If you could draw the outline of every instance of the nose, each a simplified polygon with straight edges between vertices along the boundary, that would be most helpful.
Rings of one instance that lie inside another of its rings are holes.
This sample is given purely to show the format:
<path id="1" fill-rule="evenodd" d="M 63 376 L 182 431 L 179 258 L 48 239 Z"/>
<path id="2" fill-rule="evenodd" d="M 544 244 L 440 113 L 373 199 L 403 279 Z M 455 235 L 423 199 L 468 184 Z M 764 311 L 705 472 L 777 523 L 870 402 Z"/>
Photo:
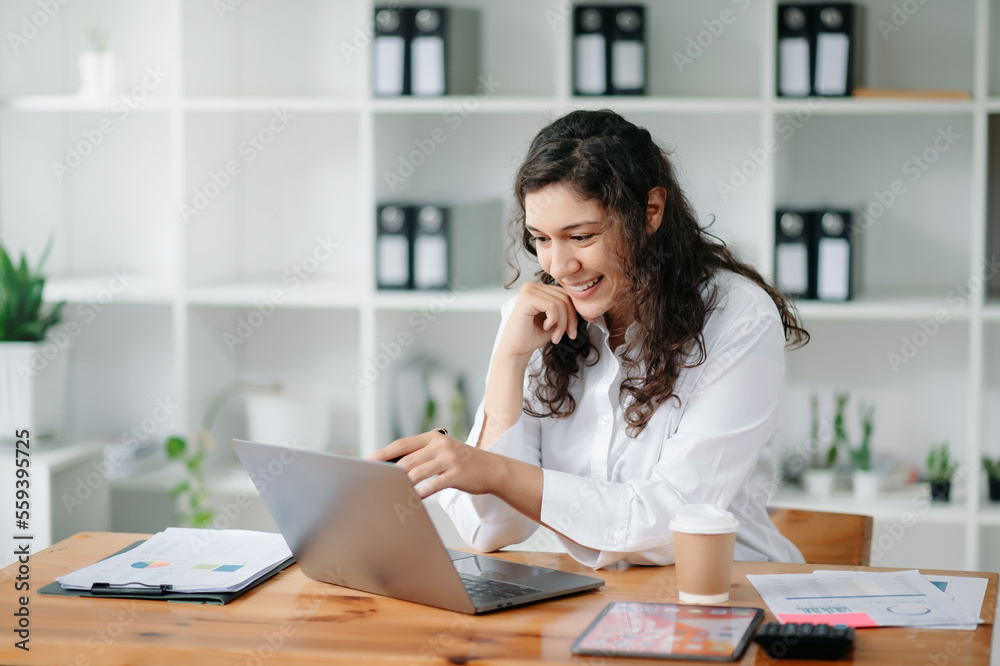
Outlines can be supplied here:
<path id="1" fill-rule="evenodd" d="M 550 259 L 548 273 L 555 278 L 560 281 L 575 274 L 580 268 L 580 262 L 576 259 L 574 248 L 570 247 L 568 243 L 557 241 L 553 241 L 550 250 Z"/>

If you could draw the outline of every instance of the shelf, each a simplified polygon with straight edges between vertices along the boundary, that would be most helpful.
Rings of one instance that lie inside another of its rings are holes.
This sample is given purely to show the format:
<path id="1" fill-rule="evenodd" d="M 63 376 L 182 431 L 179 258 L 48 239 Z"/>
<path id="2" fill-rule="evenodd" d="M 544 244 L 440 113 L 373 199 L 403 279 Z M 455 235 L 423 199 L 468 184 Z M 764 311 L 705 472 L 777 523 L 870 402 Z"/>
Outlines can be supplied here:
<path id="1" fill-rule="evenodd" d="M 378 98 L 370 103 L 377 114 L 425 113 L 430 114 L 457 113 L 545 113 L 549 114 L 575 109 L 601 109 L 611 107 L 621 113 L 690 113 L 694 114 L 711 113 L 726 114 L 759 113 L 763 106 L 762 102 L 755 98 L 670 97 L 664 96 L 620 97 L 581 97 L 559 98 L 552 97 L 530 98 L 479 97 L 471 96 L 449 96 L 438 98 Z"/>
<path id="2" fill-rule="evenodd" d="M 947 503 L 931 503 L 928 498 L 929 490 L 927 484 L 916 484 L 899 490 L 884 490 L 877 499 L 862 502 L 856 500 L 851 492 L 835 491 L 830 498 L 815 498 L 798 489 L 781 488 L 769 502 L 769 505 L 809 510 L 853 513 L 869 515 L 877 520 L 900 521 L 904 514 L 910 514 L 918 523 L 953 524 L 964 524 L 972 514 L 961 499 Z"/>
<path id="3" fill-rule="evenodd" d="M 120 115 L 126 111 L 151 112 L 161 112 L 169 110 L 172 104 L 171 100 L 163 97 L 152 98 L 127 105 L 122 99 L 126 92 L 110 98 L 90 98 L 73 95 L 39 95 L 21 96 L 3 99 L 0 105 L 7 109 L 24 112 L 66 112 L 89 113 L 115 113 Z"/>
<path id="4" fill-rule="evenodd" d="M 102 276 L 62 279 L 51 279 L 46 282 L 43 299 L 48 302 L 66 301 L 70 303 L 97 303 L 102 305 L 121 304 L 145 304 L 158 305 L 172 303 L 175 291 L 173 287 L 167 280 L 144 277 L 137 277 L 125 283 L 115 277 Z M 130 277 L 126 271 L 123 275 Z"/>
<path id="5" fill-rule="evenodd" d="M 857 300 L 842 303 L 796 300 L 796 307 L 806 322 L 813 321 L 914 321 L 934 317 L 941 309 L 948 313 L 948 321 L 969 321 L 969 313 L 967 308 L 956 311 L 944 298 L 920 297 L 863 297 Z"/>
<path id="6" fill-rule="evenodd" d="M 260 96 L 224 96 L 222 97 L 186 97 L 180 102 L 184 111 L 215 112 L 266 112 L 278 107 L 293 112 L 358 112 L 363 106 L 359 100 L 352 98 L 325 96 L 308 97 Z"/>
<path id="7" fill-rule="evenodd" d="M 983 320 L 989 322 L 996 322 L 1000 323 L 1000 302 L 993 300 L 985 304 L 983 311 Z"/>
<path id="8" fill-rule="evenodd" d="M 979 510 L 979 522 L 981 525 L 996 526 L 1000 526 L 1000 504 L 992 502 L 986 499 L 982 499 L 983 503 Z"/>
<path id="9" fill-rule="evenodd" d="M 454 291 L 444 290 L 435 292 L 379 291 L 375 299 L 375 309 L 387 311 L 417 311 L 484 312 L 499 314 L 500 309 L 505 302 L 516 295 L 515 291 L 498 289 L 479 289 L 463 291 Z"/>
<path id="10" fill-rule="evenodd" d="M 793 113 L 804 108 L 815 114 L 843 115 L 864 114 L 878 115 L 919 114 L 972 113 L 976 106 L 971 100 L 935 99 L 853 98 L 810 97 L 808 98 L 783 98 L 774 100 L 774 109 L 776 113 Z"/>
<path id="11" fill-rule="evenodd" d="M 461 114 L 482 113 L 546 113 L 559 106 L 559 101 L 553 98 L 543 97 L 509 97 L 495 96 L 458 95 L 433 98 L 403 97 L 393 98 L 377 98 L 370 101 L 372 110 L 378 114 L 438 114 L 457 113 Z"/>
<path id="12" fill-rule="evenodd" d="M 197 306 L 219 306 L 252 307 L 262 302 L 270 303 L 280 308 L 358 308 L 362 302 L 362 295 L 357 291 L 347 291 L 343 283 L 317 277 L 306 281 L 289 284 L 277 281 L 256 281 L 189 287 L 186 292 L 188 303 Z"/>

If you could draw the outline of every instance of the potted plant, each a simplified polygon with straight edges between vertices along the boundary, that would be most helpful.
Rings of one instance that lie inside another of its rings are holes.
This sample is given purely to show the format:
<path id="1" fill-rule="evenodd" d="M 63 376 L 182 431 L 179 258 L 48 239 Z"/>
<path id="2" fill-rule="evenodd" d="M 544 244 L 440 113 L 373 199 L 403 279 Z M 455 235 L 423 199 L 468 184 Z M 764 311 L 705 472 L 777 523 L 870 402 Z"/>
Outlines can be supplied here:
<path id="1" fill-rule="evenodd" d="M 822 450 L 819 432 L 819 419 L 818 396 L 813 394 L 810 401 L 811 422 L 810 445 L 810 467 L 805 473 L 803 477 L 807 492 L 812 496 L 820 498 L 829 497 L 832 493 L 835 477 L 835 465 L 837 460 L 840 441 L 836 434 L 829 448 Z M 837 395 L 838 409 L 841 403 L 841 395 Z"/>
<path id="2" fill-rule="evenodd" d="M 245 391 L 280 391 L 280 384 L 260 384 L 244 381 L 237 381 L 222 388 L 210 400 L 193 443 L 189 443 L 187 438 L 177 435 L 167 438 L 164 443 L 167 459 L 179 461 L 183 464 L 184 477 L 171 491 L 171 495 L 181 503 L 182 507 L 180 517 L 183 524 L 198 528 L 209 527 L 215 516 L 215 511 L 211 504 L 205 477 L 205 464 L 208 454 L 214 449 L 215 443 L 212 431 L 215 420 L 225 404 L 233 397 Z"/>
<path id="3" fill-rule="evenodd" d="M 987 456 L 983 456 L 982 461 L 983 466 L 987 474 L 989 493 L 989 499 L 992 501 L 1000 501 L 1000 458 L 992 459 Z"/>
<path id="4" fill-rule="evenodd" d="M 869 406 L 864 403 L 859 403 L 859 418 L 862 428 L 862 436 L 860 444 L 856 447 L 849 450 L 854 469 L 852 475 L 855 498 L 861 501 L 871 500 L 878 496 L 881 476 L 878 471 L 872 469 L 871 440 L 873 429 L 874 406 Z"/>
<path id="5" fill-rule="evenodd" d="M 956 462 L 951 459 L 949 443 L 947 439 L 939 445 L 931 447 L 927 460 L 927 465 L 931 491 L 931 500 L 939 502 L 949 502 L 950 496 L 951 480 L 958 466 Z"/>
<path id="6" fill-rule="evenodd" d="M 78 65 L 80 76 L 80 87 L 78 93 L 81 97 L 104 98 L 113 96 L 117 90 L 117 72 L 115 55 L 107 50 L 107 33 L 102 27 L 94 27 L 87 31 L 87 39 L 90 45 L 90 50 L 82 52 L 78 55 Z"/>
<path id="7" fill-rule="evenodd" d="M 27 429 L 32 437 L 52 436 L 61 428 L 66 381 L 68 336 L 61 336 L 59 345 L 46 339 L 50 329 L 60 321 L 64 301 L 47 307 L 43 303 L 44 280 L 42 270 L 51 249 L 50 240 L 35 267 L 31 268 L 23 252 L 16 266 L 0 243 L 0 379 L 6 390 L 0 391 L 0 438 L 13 437 L 14 431 Z"/>

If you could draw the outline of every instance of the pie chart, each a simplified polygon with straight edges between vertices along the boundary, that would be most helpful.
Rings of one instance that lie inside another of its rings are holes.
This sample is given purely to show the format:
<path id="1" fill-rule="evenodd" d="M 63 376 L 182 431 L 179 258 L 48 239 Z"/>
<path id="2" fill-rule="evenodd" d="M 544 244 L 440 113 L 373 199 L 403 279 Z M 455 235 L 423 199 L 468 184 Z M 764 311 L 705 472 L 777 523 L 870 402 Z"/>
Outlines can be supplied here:
<path id="1" fill-rule="evenodd" d="M 169 563 L 164 561 L 139 561 L 132 564 L 132 568 L 142 569 L 151 568 L 157 568 L 164 567 L 169 565 Z"/>

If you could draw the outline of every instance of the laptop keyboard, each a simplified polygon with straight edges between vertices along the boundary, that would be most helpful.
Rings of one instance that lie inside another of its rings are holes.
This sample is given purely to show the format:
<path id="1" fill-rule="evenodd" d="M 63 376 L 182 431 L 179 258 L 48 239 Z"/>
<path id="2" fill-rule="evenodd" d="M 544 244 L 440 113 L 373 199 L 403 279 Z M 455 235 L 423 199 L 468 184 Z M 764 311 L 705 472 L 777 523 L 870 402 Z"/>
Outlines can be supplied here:
<path id="1" fill-rule="evenodd" d="M 472 576 L 460 575 L 472 601 L 477 604 L 484 604 L 506 600 L 541 592 L 540 589 L 508 582 L 485 579 Z"/>

